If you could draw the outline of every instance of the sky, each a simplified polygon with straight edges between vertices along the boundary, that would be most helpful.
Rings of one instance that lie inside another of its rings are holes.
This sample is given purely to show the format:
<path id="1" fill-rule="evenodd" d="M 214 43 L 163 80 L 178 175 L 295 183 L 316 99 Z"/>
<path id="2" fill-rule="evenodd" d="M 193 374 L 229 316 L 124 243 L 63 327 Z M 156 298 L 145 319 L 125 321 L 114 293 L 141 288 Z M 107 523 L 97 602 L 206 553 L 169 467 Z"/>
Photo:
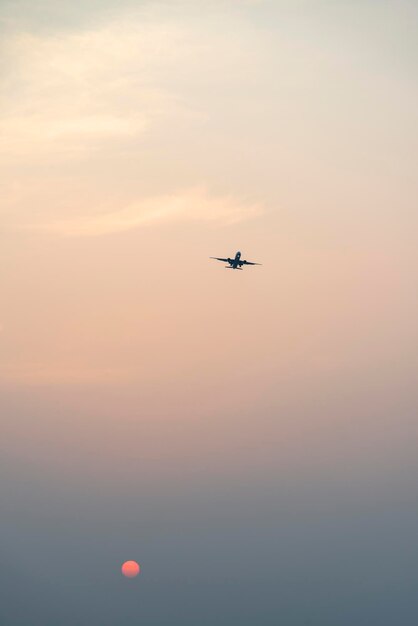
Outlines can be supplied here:
<path id="1" fill-rule="evenodd" d="M 416 585 L 418 573 L 417 280 L 418 42 L 416 36 L 418 6 L 414 1 L 333 0 L 90 0 L 0 0 L 0 281 L 2 293 L 0 311 L 0 622 L 6 626 L 114 626 L 126 623 L 153 626 L 371 626 L 409 626 L 418 620 Z M 229 273 L 209 256 L 232 257 L 236 252 L 263 265 Z M 129 581 L 121 576 L 121 563 L 133 559 L 141 564 L 141 575 Z"/>

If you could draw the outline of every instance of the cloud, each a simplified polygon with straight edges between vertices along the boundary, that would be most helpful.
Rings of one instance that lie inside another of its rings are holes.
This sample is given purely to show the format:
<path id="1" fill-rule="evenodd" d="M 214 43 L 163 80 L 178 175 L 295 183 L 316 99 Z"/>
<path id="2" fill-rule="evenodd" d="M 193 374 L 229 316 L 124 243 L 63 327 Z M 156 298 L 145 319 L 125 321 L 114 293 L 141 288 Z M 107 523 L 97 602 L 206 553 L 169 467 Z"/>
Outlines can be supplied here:
<path id="1" fill-rule="evenodd" d="M 94 151 L 106 140 L 133 141 L 164 119 L 175 120 L 177 115 L 205 116 L 206 94 L 199 103 L 189 97 L 194 85 L 198 84 L 197 95 L 211 79 L 228 84 L 242 74 L 245 80 L 254 63 L 255 51 L 259 44 L 252 30 L 241 28 L 241 33 L 231 38 L 229 28 L 216 26 L 214 16 L 205 20 L 197 18 L 191 10 L 181 16 L 181 3 L 170 8 L 147 2 L 141 9 L 120 12 L 118 16 L 80 31 L 67 31 L 42 34 L 23 32 L 4 33 L 0 58 L 0 98 L 1 104 L 0 127 L 0 157 L 21 156 L 36 158 L 45 155 L 76 156 Z"/>
<path id="2" fill-rule="evenodd" d="M 168 91 L 156 86 L 154 72 L 158 67 L 160 57 L 173 59 L 176 25 L 164 29 L 158 24 L 144 25 L 137 19 L 133 24 L 122 22 L 80 33 L 72 33 L 59 36 L 38 36 L 26 34 L 14 34 L 5 39 L 2 48 L 3 53 L 1 91 L 2 114 L 0 120 L 1 152 L 6 155 L 65 154 L 95 149 L 101 140 L 134 138 L 145 130 L 150 122 L 173 104 Z"/>
<path id="3" fill-rule="evenodd" d="M 179 221 L 183 220 L 215 222 L 229 224 L 258 216 L 263 210 L 260 204 L 244 201 L 230 195 L 218 196 L 211 196 L 202 186 L 176 193 L 142 199 L 120 209 L 97 215 L 82 215 L 74 219 L 66 220 L 58 220 L 47 223 L 29 227 L 63 236 L 98 236 L 127 231 L 152 223 Z"/>
<path id="4" fill-rule="evenodd" d="M 38 229 L 66 236 L 91 236 L 129 230 L 146 224 L 172 220 L 201 220 L 229 223 L 259 214 L 261 207 L 234 194 L 215 196 L 205 190 L 225 185 L 222 172 L 218 174 L 219 151 L 228 145 L 229 120 L 219 109 L 219 93 L 225 85 L 235 98 L 242 84 L 241 98 L 248 93 L 248 76 L 256 74 L 259 35 L 243 20 L 232 39 L 230 26 L 236 26 L 241 11 L 227 12 L 220 1 L 210 10 L 211 3 L 202 2 L 207 12 L 192 10 L 192 3 L 145 3 L 139 8 L 124 9 L 83 24 L 82 29 L 26 32 L 15 30 L 3 34 L 0 58 L 0 158 L 2 202 L 0 209 L 3 221 L 12 229 Z M 218 15 L 226 15 L 220 28 Z M 214 129 L 222 142 L 214 141 Z M 236 147 L 230 143 L 230 149 L 235 156 Z M 207 188 L 195 187 L 203 181 Z"/>

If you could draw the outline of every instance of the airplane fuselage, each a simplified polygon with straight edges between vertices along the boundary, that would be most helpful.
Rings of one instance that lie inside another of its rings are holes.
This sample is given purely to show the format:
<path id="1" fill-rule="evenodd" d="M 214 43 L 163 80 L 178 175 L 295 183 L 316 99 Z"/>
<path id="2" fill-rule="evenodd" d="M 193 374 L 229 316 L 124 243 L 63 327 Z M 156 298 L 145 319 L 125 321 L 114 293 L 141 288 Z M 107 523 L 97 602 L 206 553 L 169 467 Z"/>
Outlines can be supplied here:
<path id="1" fill-rule="evenodd" d="M 240 264 L 241 253 L 242 252 L 238 251 L 235 256 L 234 259 L 228 258 L 228 261 L 230 268 L 235 269 L 241 269 Z"/>

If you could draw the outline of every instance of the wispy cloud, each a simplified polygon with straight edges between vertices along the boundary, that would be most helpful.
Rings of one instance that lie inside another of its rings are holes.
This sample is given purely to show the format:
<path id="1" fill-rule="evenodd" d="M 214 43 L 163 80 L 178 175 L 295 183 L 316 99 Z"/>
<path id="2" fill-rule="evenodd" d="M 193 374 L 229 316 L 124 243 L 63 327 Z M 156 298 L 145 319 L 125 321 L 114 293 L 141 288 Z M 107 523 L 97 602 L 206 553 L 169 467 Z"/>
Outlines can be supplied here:
<path id="1" fill-rule="evenodd" d="M 8 156 L 63 153 L 67 156 L 75 150 L 89 151 L 95 148 L 99 140 L 134 137 L 143 132 L 151 120 L 173 105 L 167 90 L 157 87 L 154 72 L 158 68 L 160 55 L 170 59 L 175 55 L 172 48 L 176 38 L 176 26 L 164 29 L 157 24 L 144 25 L 138 20 L 133 25 L 125 21 L 81 33 L 69 33 L 60 37 L 13 34 L 3 42 L 3 74 L 1 88 L 2 113 L 0 119 L 0 130 L 2 145 L 0 152 Z"/>
<path id="2" fill-rule="evenodd" d="M 30 227 L 64 236 L 98 236 L 131 230 L 152 223 L 184 220 L 228 223 L 233 223 L 254 217 L 260 214 L 263 210 L 260 204 L 241 200 L 230 195 L 220 196 L 211 196 L 202 186 L 181 192 L 142 199 L 120 209 L 97 215 L 82 215 L 74 219 L 66 220 L 58 220 Z"/>
<path id="3" fill-rule="evenodd" d="M 243 43 L 231 38 L 228 29 L 216 29 L 214 24 L 187 18 L 179 19 L 174 6 L 161 12 L 156 5 L 145 3 L 141 10 L 121 11 L 119 16 L 78 31 L 38 34 L 14 31 L 3 35 L 0 63 L 0 97 L 1 103 L 0 126 L 0 163 L 3 155 L 30 156 L 85 153 L 95 149 L 100 141 L 120 137 L 122 141 L 134 139 L 162 119 L 174 119 L 178 113 L 194 116 L 204 115 L 201 109 L 204 102 L 191 101 L 184 92 L 184 85 L 199 84 L 203 77 L 229 83 L 231 79 L 242 74 L 245 78 L 254 62 L 258 40 L 253 40 L 254 33 L 241 35 Z M 240 2 L 224 3 L 232 7 Z"/>
<path id="4" fill-rule="evenodd" d="M 173 220 L 202 220 L 228 223 L 254 216 L 261 211 L 261 206 L 233 193 L 216 196 L 205 190 L 216 187 L 227 189 L 224 180 L 218 181 L 213 166 L 223 145 L 211 142 L 210 115 L 219 116 L 217 92 L 221 84 L 231 88 L 231 80 L 243 80 L 247 91 L 247 77 L 254 65 L 258 49 L 258 35 L 246 27 L 231 40 L 229 27 L 220 29 L 206 2 L 208 20 L 201 20 L 191 9 L 181 16 L 178 10 L 184 3 L 179 1 L 178 6 L 145 3 L 138 9 L 123 10 L 104 21 L 96 20 L 78 30 L 34 33 L 14 30 L 4 34 L 0 58 L 0 161 L 3 203 L 0 209 L 9 227 L 38 229 L 66 236 L 91 236 L 133 229 L 145 224 Z M 221 115 L 214 123 L 227 144 L 227 123 Z M 240 10 L 229 15 L 232 24 L 239 18 Z M 216 3 L 219 12 L 225 3 Z M 207 187 L 195 187 L 202 181 Z"/>

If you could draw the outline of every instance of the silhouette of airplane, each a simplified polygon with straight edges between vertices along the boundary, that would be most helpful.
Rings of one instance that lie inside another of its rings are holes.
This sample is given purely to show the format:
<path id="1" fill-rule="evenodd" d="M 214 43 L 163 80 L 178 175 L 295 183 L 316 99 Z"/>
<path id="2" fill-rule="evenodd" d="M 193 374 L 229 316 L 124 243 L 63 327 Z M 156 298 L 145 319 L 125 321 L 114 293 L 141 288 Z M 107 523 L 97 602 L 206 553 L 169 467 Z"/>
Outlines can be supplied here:
<path id="1" fill-rule="evenodd" d="M 224 267 L 231 269 L 237 269 L 242 270 L 242 265 L 262 265 L 259 263 L 250 262 L 245 260 L 241 260 L 241 253 L 242 252 L 238 251 L 233 259 L 229 258 L 209 257 L 212 259 L 218 260 L 230 264 Z"/>

